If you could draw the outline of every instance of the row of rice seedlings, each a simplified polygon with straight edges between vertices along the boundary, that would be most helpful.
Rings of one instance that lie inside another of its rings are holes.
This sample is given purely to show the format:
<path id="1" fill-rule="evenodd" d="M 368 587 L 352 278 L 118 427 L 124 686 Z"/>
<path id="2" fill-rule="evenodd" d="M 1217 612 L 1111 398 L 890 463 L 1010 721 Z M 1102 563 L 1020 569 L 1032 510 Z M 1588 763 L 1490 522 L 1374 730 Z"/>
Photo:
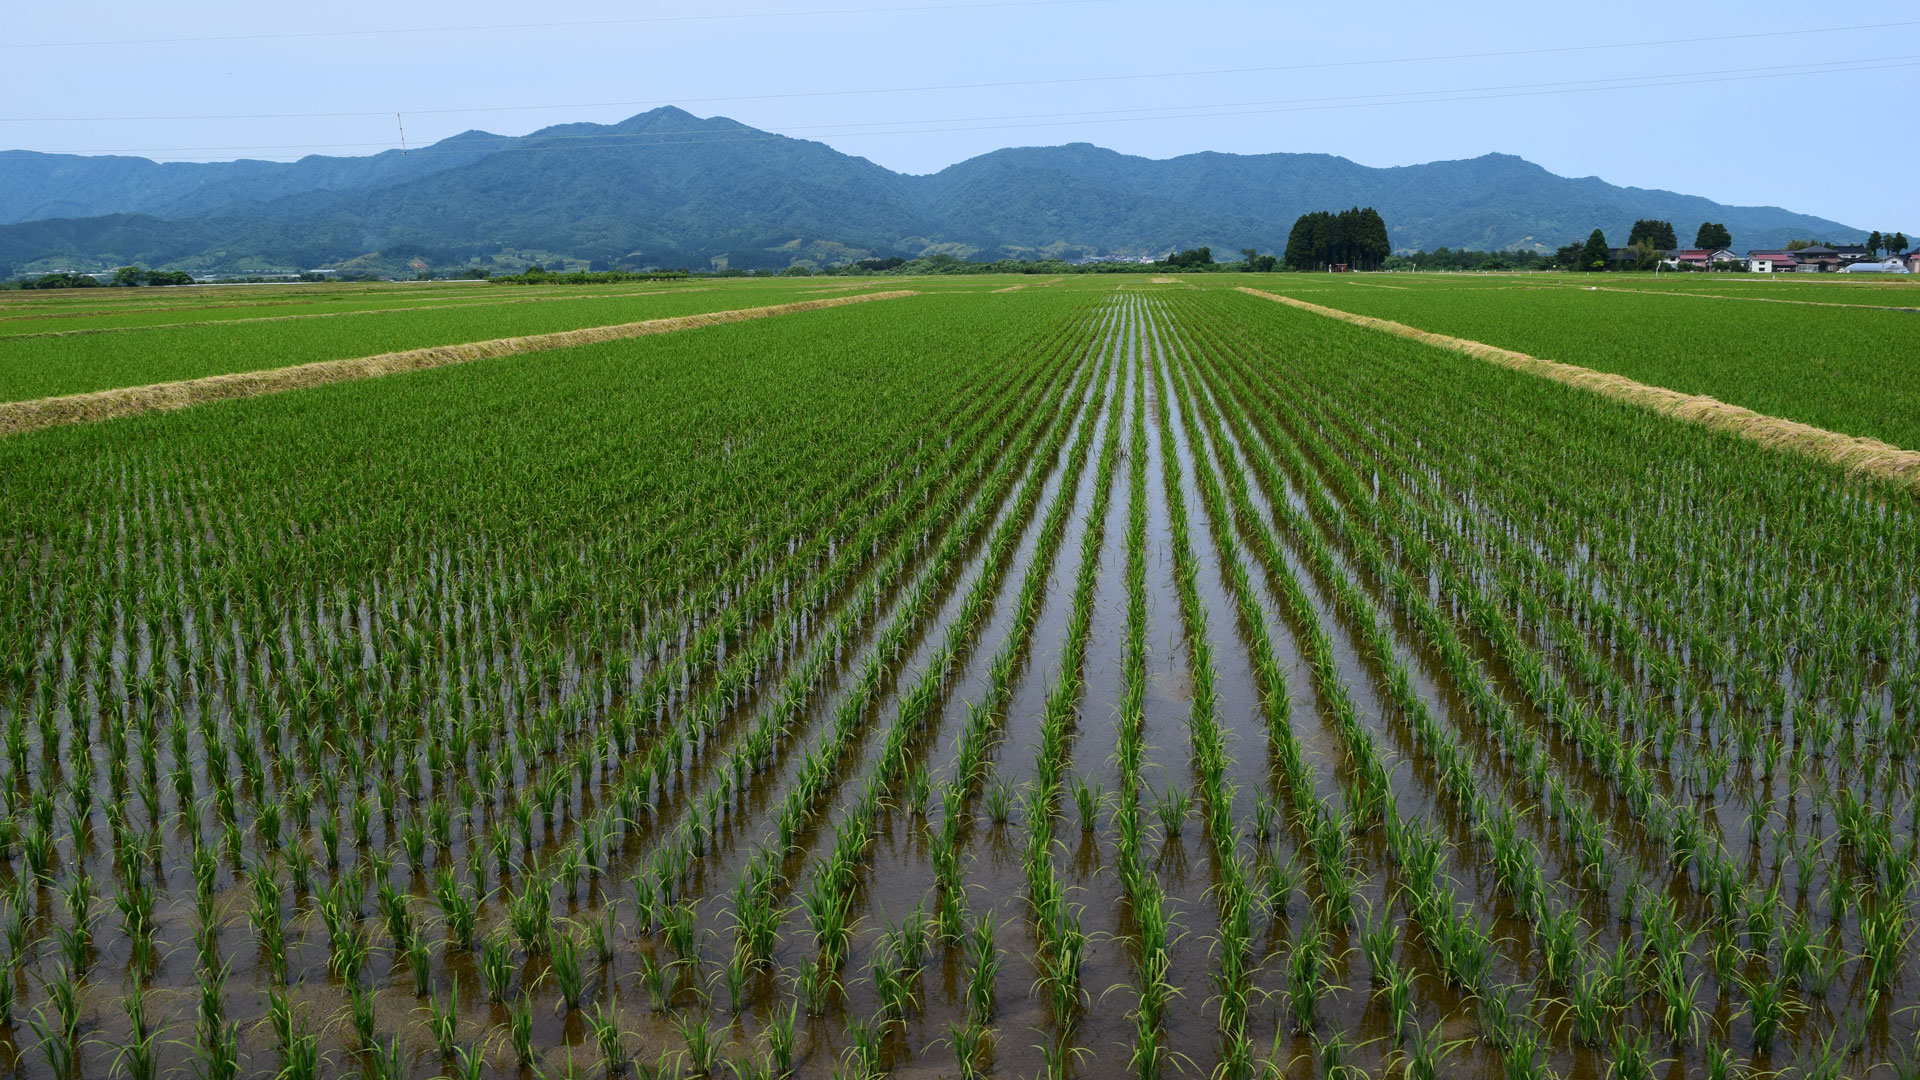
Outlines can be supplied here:
<path id="1" fill-rule="evenodd" d="M 902 693 L 900 710 L 887 730 L 855 798 L 836 825 L 834 843 L 816 862 L 806 894 L 823 900 L 816 910 L 835 913 L 826 925 L 837 928 L 830 937 L 821 937 L 819 918 L 815 920 L 818 968 L 832 970 L 845 960 L 850 927 L 845 919 L 858 890 L 860 867 L 877 834 L 883 799 L 907 776 L 913 742 L 934 714 L 932 706 L 958 667 L 954 660 L 982 624 L 986 603 L 999 591 L 1001 578 L 1022 535 L 1030 521 L 1051 468 L 1060 457 L 1067 433 L 1077 425 L 1080 435 L 1075 445 L 1082 460 L 1101 397 L 1097 392 L 1087 402 L 1086 387 L 1104 385 L 1104 365 L 1087 364 L 1070 400 L 1081 403 L 1079 408 L 1064 412 L 1044 445 L 1033 457 L 1021 489 L 989 538 L 971 587 L 914 685 Z M 898 1009 L 889 1010 L 887 988 L 892 984 L 883 973 L 876 975 L 876 991 L 884 1009 L 878 1028 L 888 1028 L 904 1020 Z M 983 1016 L 973 1016 L 961 1041 L 977 1049 L 991 1039 Z M 1063 481 L 1054 497 L 1054 506 L 1071 503 L 1070 485 Z M 871 1075 L 875 1063 L 863 1058 L 862 1069 Z M 963 1071 L 973 1068 L 971 1057 L 962 1061 Z"/>
<path id="2" fill-rule="evenodd" d="M 1164 353 L 1154 372 L 1161 404 L 1160 413 L 1162 471 L 1170 524 L 1176 589 L 1189 648 L 1193 687 L 1188 723 L 1192 756 L 1200 778 L 1196 787 L 1211 846 L 1218 931 L 1213 947 L 1215 997 L 1218 1001 L 1217 1026 L 1221 1049 L 1216 1074 L 1230 1080 L 1246 1080 L 1254 1068 L 1253 1040 L 1246 1026 L 1253 998 L 1252 871 L 1238 845 L 1233 786 L 1223 778 L 1231 757 L 1217 715 L 1216 678 L 1206 609 L 1197 588 L 1199 569 L 1189 535 L 1181 468 L 1173 434 L 1174 412 L 1187 433 L 1200 487 L 1212 487 L 1213 479 L 1196 431 L 1191 428 L 1185 382 L 1175 376 L 1170 383 Z M 1170 327 L 1155 336 L 1156 346 L 1178 355 L 1181 348 Z M 1216 551 L 1222 560 L 1237 562 L 1229 549 Z"/>
<path id="3" fill-rule="evenodd" d="M 274 956 L 280 956 L 280 950 L 274 947 L 275 941 L 283 939 L 283 931 L 276 916 L 268 913 L 267 907 L 263 904 L 257 903 L 253 910 L 254 916 L 251 921 L 255 923 L 257 932 Z M 418 970 L 418 961 L 423 952 L 420 946 L 419 934 L 416 930 L 407 938 L 395 937 L 395 948 L 403 946 Z M 128 917 L 131 921 L 130 925 L 137 927 L 143 924 L 145 917 L 139 913 L 143 902 L 139 900 L 137 890 L 129 898 Z M 290 866 L 297 882 L 304 876 L 306 864 L 297 856 L 290 859 Z M 238 845 L 232 842 L 235 833 L 231 823 L 225 829 L 226 838 L 223 842 L 230 851 L 238 852 Z M 256 872 L 253 876 L 254 880 L 264 885 L 274 884 L 277 879 L 273 874 Z M 464 920 L 457 916 L 449 921 L 451 925 L 458 926 L 464 921 L 471 922 L 471 916 Z M 451 910 L 458 911 L 463 900 L 455 899 Z M 364 824 L 356 826 L 356 831 L 364 835 L 367 831 Z M 442 895 L 453 895 L 458 897 L 459 893 L 457 889 L 450 894 L 443 888 Z M 272 818 L 272 813 L 263 814 L 263 818 Z M 464 932 L 456 930 L 456 935 L 465 936 Z M 364 809 L 366 803 L 360 803 L 356 806 Z M 210 714 L 212 710 L 203 710 L 203 715 Z M 273 804 L 265 804 L 270 811 Z M 272 836 L 273 832 L 266 832 L 265 836 Z M 89 786 L 81 788 L 90 792 Z M 418 864 L 421 860 L 415 858 L 414 862 Z M 469 906 L 472 901 L 465 901 Z M 116 730 L 108 727 L 109 731 Z M 364 815 L 360 820 L 365 821 Z"/>
<path id="4" fill-rule="evenodd" d="M 1557 549 L 1577 551 L 1572 563 L 1581 575 L 1607 578 L 1610 592 L 1640 603 L 1637 613 L 1681 663 L 1704 667 L 1727 694 L 1746 703 L 1768 726 L 1803 712 L 1793 729 L 1821 741 L 1836 722 L 1851 729 L 1874 719 L 1865 708 L 1875 696 L 1879 722 L 1910 745 L 1912 725 L 1893 720 L 1893 714 L 1915 715 L 1916 685 L 1910 643 L 1916 635 L 1913 588 L 1897 569 L 1912 562 L 1915 537 L 1905 499 L 1858 498 L 1811 466 L 1779 460 L 1772 482 L 1793 484 L 1792 497 L 1807 509 L 1783 514 L 1767 496 L 1737 504 L 1696 499 L 1705 470 L 1679 479 L 1683 486 L 1658 492 L 1659 498 L 1692 506 L 1693 512 L 1653 517 L 1631 510 L 1632 490 L 1612 485 L 1580 485 L 1533 516 Z M 1484 487 L 1497 498 L 1512 479 L 1490 478 Z M 1719 462 L 1688 447 L 1688 456 L 1712 469 Z M 1883 681 L 1883 694 L 1865 693 L 1870 681 Z M 1864 546 L 1853 539 L 1863 524 L 1870 539 Z M 1684 433 L 1662 431 L 1669 443 L 1684 441 Z M 1790 562 L 1779 561 L 1782 551 L 1798 552 Z M 1657 679 L 1665 675 L 1658 664 L 1647 674 Z"/>
<path id="5" fill-rule="evenodd" d="M 1869 918 L 1863 909 L 1863 942 L 1862 965 L 1866 970 L 1870 999 L 1877 996 L 1891 981 L 1899 953 L 1911 934 L 1903 905 L 1883 904 L 1877 882 L 1863 882 L 1862 901 L 1877 914 Z M 1687 981 L 1680 975 L 1683 950 L 1665 943 L 1672 935 L 1654 935 L 1650 925 L 1648 937 L 1655 948 L 1661 978 L 1656 982 L 1667 1002 L 1660 1013 L 1671 1038 L 1683 1042 L 1697 1025 L 1694 1018 L 1699 1011 Z M 1733 965 L 1741 956 L 1730 944 L 1737 932 L 1734 922 L 1744 910 L 1751 926 L 1757 917 L 1752 912 L 1769 913 L 1778 902 L 1774 895 L 1755 897 L 1749 893 L 1745 901 L 1720 901 L 1715 929 L 1720 946 L 1716 951 L 1716 964 L 1723 982 L 1733 981 Z M 1738 889 L 1739 874 L 1723 856 L 1719 865 L 1701 874 L 1707 883 L 1724 884 L 1714 892 L 1726 897 L 1728 885 Z M 1905 894 L 1910 870 L 1896 870 L 1892 896 Z M 1772 935 L 1763 933 L 1758 955 L 1763 960 Z M 1578 702 L 1563 698 L 1561 708 L 1576 712 L 1582 708 Z M 1881 858 L 1877 864 L 1901 866 L 1906 864 Z M 1683 867 L 1688 861 L 1684 853 L 1679 856 Z M 1743 985 L 1751 982 L 1751 976 L 1741 979 Z"/>
<path id="6" fill-rule="evenodd" d="M 1688 1022 L 1684 1019 L 1668 1024 L 1668 1028 L 1673 1028 L 1678 1032 L 1684 1032 L 1688 1026 Z M 1675 970 L 1671 958 L 1663 962 L 1663 970 Z M 1683 1006 L 1677 1017 L 1686 1017 L 1691 1010 Z M 1666 978 L 1667 986 L 1676 986 L 1675 978 Z M 1667 1009 L 1668 1015 L 1676 1015 L 1672 1009 Z M 1359 498 L 1359 492 L 1354 492 L 1354 498 Z M 1684 1001 L 1684 994 L 1681 999 Z"/>
<path id="7" fill-rule="evenodd" d="M 818 646 L 789 677 L 775 704 L 762 715 L 762 724 L 769 740 L 780 740 L 804 712 L 806 702 L 843 645 L 864 619 L 878 614 L 877 600 L 920 549 L 916 543 L 898 545 L 858 596 L 843 607 L 831 627 L 819 634 Z M 708 851 L 698 818 L 690 817 L 669 832 L 647 866 L 633 880 L 643 928 L 653 927 L 669 890 L 687 879 L 694 860 Z M 750 863 L 735 892 L 735 915 L 746 960 L 761 967 L 770 963 L 775 928 L 783 909 L 778 906 L 772 863 L 763 860 Z M 969 497 L 995 498 L 996 484 L 1001 486 L 1015 456 L 1004 461 L 982 495 L 965 482 L 951 486 L 941 501 L 927 507 L 921 523 L 910 535 L 926 536 L 933 522 L 952 519 Z M 857 683 L 869 693 L 878 685 L 878 666 L 892 651 L 887 642 L 902 640 L 916 607 L 910 603 L 900 617 L 882 633 Z M 798 838 L 805 810 L 792 796 L 805 793 L 810 785 L 804 773 L 781 812 L 776 827 L 782 848 Z M 948 536 L 943 552 L 957 551 L 980 519 L 977 502 L 968 520 Z M 818 751 L 808 759 L 814 788 L 824 781 L 826 756 Z M 918 588 L 920 596 L 948 563 L 940 560 Z M 843 705 L 836 714 L 843 719 L 859 714 L 856 705 Z M 690 803 L 690 814 L 711 800 Z M 724 806 L 734 805 L 734 796 L 727 794 Z M 670 995 L 654 994 L 663 1004 Z M 733 771 L 722 769 L 722 777 L 733 776 Z"/>
<path id="8" fill-rule="evenodd" d="M 1489 983 L 1494 944 L 1484 922 L 1461 912 L 1452 889 L 1439 878 L 1443 843 L 1433 834 L 1409 830 L 1409 825 L 1386 800 L 1379 811 L 1387 827 L 1389 852 L 1400 869 L 1410 916 L 1423 927 L 1427 946 L 1442 976 L 1479 995 L 1499 990 Z M 1241 520 L 1271 563 L 1298 620 L 1309 630 L 1302 638 L 1322 694 L 1338 701 L 1351 699 L 1329 666 L 1315 657 L 1326 657 L 1330 647 L 1306 597 L 1287 573 L 1269 530 L 1253 516 L 1238 467 L 1217 425 L 1211 432 L 1239 506 Z M 1393 956 L 1392 938 L 1374 930 L 1362 934 L 1378 999 L 1389 1009 L 1398 1036 L 1404 1041 L 1400 1052 L 1416 1057 L 1428 1051 L 1415 1038 L 1408 1044 L 1412 979 Z M 1323 976 L 1310 940 L 1321 931 L 1309 928 L 1306 948 L 1297 943 L 1289 973 L 1295 1025 L 1310 1029 Z M 1406 679 L 1375 614 L 1367 642 L 1390 675 L 1389 684 Z M 1357 747 L 1362 760 L 1379 760 L 1370 736 L 1357 721 L 1341 725 L 1351 747 Z M 1345 605 L 1366 603 L 1343 577 L 1332 577 L 1335 593 Z M 1480 795 L 1472 783 L 1450 793 L 1458 804 L 1470 806 Z M 1424 704 L 1412 695 L 1396 703 L 1406 712 L 1424 711 Z M 1344 914 L 1334 909 L 1335 925 L 1350 924 L 1352 906 Z M 1322 859 L 1334 848 L 1330 845 L 1315 845 Z M 1529 879 L 1537 879 L 1539 868 L 1529 859 Z M 1504 1040 L 1505 1031 L 1489 1034 Z M 1358 619 L 1365 633 L 1367 619 Z"/>
<path id="9" fill-rule="evenodd" d="M 749 860 L 735 904 L 749 921 L 749 933 L 764 942 L 782 910 L 777 903 L 785 879 L 777 873 L 780 859 L 799 844 L 807 824 L 822 807 L 835 768 L 858 731 L 858 722 L 880 687 L 885 664 L 898 654 L 913 627 L 929 609 L 936 589 L 958 569 L 958 557 L 982 528 L 1013 479 L 1014 467 L 1030 451 L 1014 448 L 978 490 L 966 515 L 947 535 L 938 553 L 929 559 L 890 623 L 877 637 L 853 683 L 854 691 L 835 710 L 836 721 L 825 742 L 813 748 L 775 815 L 774 836 L 760 846 Z M 850 907 L 843 898 L 810 892 L 817 942 L 838 950 L 850 931 Z M 809 1012 L 824 1011 L 837 995 L 838 980 L 832 966 L 820 964 L 804 970 L 798 988 Z M 668 846 L 656 850 L 654 865 L 674 867 L 660 877 L 668 881 L 683 880 L 691 853 L 682 830 L 669 837 Z M 917 548 L 902 547 L 890 573 L 898 573 Z M 848 624 L 871 605 L 864 602 L 842 610 Z M 1037 439 L 1047 426 L 1029 419 L 1026 440 Z M 828 649 L 816 655 L 828 660 L 835 650 Z M 1049 415 L 1045 409 L 1033 416 Z"/>
<path id="10" fill-rule="evenodd" d="M 1082 477 L 1110 383 L 1117 378 L 1117 365 L 1107 347 L 1122 316 L 1117 304 L 1108 306 L 1093 342 L 1102 349 L 1096 388 L 1063 471 L 1061 486 L 1041 525 L 1026 573 L 1014 601 L 1013 617 L 1003 641 L 988 665 L 988 688 L 982 700 L 969 704 L 950 779 L 942 786 L 943 815 L 939 824 L 927 826 L 936 882 L 931 897 L 949 940 L 956 940 L 964 906 L 964 891 L 957 859 L 969 802 L 992 773 L 986 750 L 1000 727 L 1012 691 L 1011 676 L 1024 659 L 1049 586 L 1053 566 Z M 962 1075 L 973 1075 L 990 1040 L 982 1025 L 991 1011 L 970 1006 L 967 1020 L 949 1034 Z M 1041 829 L 1050 839 L 1030 842 L 1027 869 L 1032 876 L 1041 868 L 1032 856 L 1036 846 L 1046 853 L 1046 870 L 1051 870 L 1051 821 L 1044 802 L 1028 792 L 1028 827 Z M 1106 420 L 1106 438 L 1095 484 L 1109 484 L 1117 445 L 1117 426 L 1122 394 L 1114 394 Z M 998 825 L 1011 818 L 1012 790 L 1001 782 L 989 790 L 989 814 Z M 932 783 L 923 769 L 914 779 L 915 793 L 909 798 L 924 809 Z M 1058 702 L 1050 706 L 1044 730 L 1060 736 L 1067 721 L 1057 718 Z M 1083 646 L 1084 622 L 1069 627 L 1068 654 Z M 1078 1007 L 1078 981 L 1055 979 L 1049 984 L 1071 997 Z M 1068 1030 L 1075 1018 L 1075 1008 L 1068 1008 L 1058 1021 Z M 1095 507 L 1104 506 L 1107 496 L 1104 487 L 1095 493 Z M 1090 526 L 1092 553 L 1098 552 L 1097 526 Z M 1052 889 L 1039 885 L 1038 897 L 1057 894 L 1057 880 Z M 1091 581 L 1092 568 L 1082 566 L 1081 577 Z M 1046 969 L 1049 953 L 1035 960 Z M 1078 959 L 1071 961 L 1071 971 L 1077 977 Z M 1046 744 L 1058 747 L 1063 741 L 1057 737 Z"/>
<path id="11" fill-rule="evenodd" d="M 1081 924 L 1082 909 L 1070 903 L 1054 862 L 1054 815 L 1058 812 L 1072 736 L 1085 689 L 1083 664 L 1091 628 L 1093 599 L 1120 446 L 1120 429 L 1124 414 L 1126 364 L 1122 361 L 1095 471 L 1093 496 L 1084 528 L 1056 682 L 1047 697 L 1034 770 L 1041 794 L 1033 801 L 1038 814 L 1030 819 L 1026 863 L 1032 919 L 1040 946 L 1034 961 L 1042 994 L 1053 1016 L 1054 1033 L 1040 1046 L 1046 1076 L 1064 1077 L 1077 1049 L 1072 1039 L 1089 997 L 1080 977 L 1088 938 Z M 1077 778 L 1073 790 L 1083 837 L 1094 831 L 1104 795 L 1083 778 Z"/>
<path id="12" fill-rule="evenodd" d="M 1141 771 L 1145 756 L 1146 598 L 1145 594 L 1147 501 L 1146 365 L 1143 359 L 1133 365 L 1132 417 L 1128 439 L 1129 491 L 1126 574 L 1127 622 L 1123 661 L 1124 685 L 1118 722 L 1119 791 L 1114 816 L 1114 871 L 1134 927 L 1132 938 L 1135 1007 L 1130 1015 L 1135 1029 L 1128 1067 L 1142 1080 L 1153 1080 L 1173 1058 L 1166 1044 L 1165 1010 L 1178 989 L 1171 983 L 1171 945 L 1177 933 L 1167 897 L 1152 869 L 1142 860 Z"/>
<path id="13" fill-rule="evenodd" d="M 1896 858 L 1891 831 L 1891 814 L 1855 797 L 1845 780 L 1851 770 L 1844 741 L 1837 767 L 1840 783 L 1828 788 L 1826 798 L 1837 819 L 1844 846 L 1854 847 L 1871 873 L 1884 866 L 1896 877 L 1904 877 L 1909 861 Z M 1728 758 L 1709 750 L 1680 763 L 1697 797 L 1709 798 L 1728 773 Z M 1765 800 L 1753 794 L 1746 802 L 1750 858 L 1757 858 L 1770 813 Z M 1743 748 L 1739 754 L 1750 782 L 1753 778 L 1760 741 L 1760 724 L 1735 720 L 1736 731 Z M 1609 667 L 1589 676 L 1589 685 L 1597 683 L 1616 699 L 1632 699 L 1630 690 Z M 1512 603 L 1534 610 L 1541 602 L 1509 576 L 1502 575 L 1501 583 Z M 1757 767 L 1762 779 L 1772 774 L 1782 743 L 1768 735 L 1766 756 Z M 1881 786 L 1882 798 L 1887 798 L 1896 782 L 1894 767 L 1905 755 L 1897 749 L 1888 760 L 1889 767 Z M 1579 658 L 1579 642 L 1573 630 L 1556 621 L 1556 633 L 1567 645 L 1569 654 Z M 1670 711 L 1659 726 L 1664 740 L 1679 724 Z M 1800 861 L 1803 895 L 1814 865 L 1804 859 Z M 1797 744 L 1791 781 L 1798 782 L 1803 757 Z M 1872 798 L 1875 770 L 1870 764 L 1865 770 L 1868 799 Z M 1726 721 L 1717 702 L 1703 722 Z M 1822 796 L 1818 789 L 1814 795 L 1814 814 L 1820 815 Z M 1869 713 L 1869 728 L 1875 727 L 1881 714 L 1876 708 Z M 1821 715 L 1817 710 L 1802 712 L 1801 719 L 1811 722 Z M 1885 729 L 1870 733 L 1875 743 L 1884 743 Z M 1512 544 L 1503 532 L 1495 532 L 1495 543 Z M 1523 548 L 1518 556 L 1535 560 L 1539 557 Z M 1775 833 L 1776 866 L 1780 847 L 1780 833 Z M 1815 761 L 1823 756 L 1815 739 Z M 1560 593 L 1572 592 L 1563 584 Z M 1909 809 L 1917 804 L 1909 797 Z M 1842 867 L 1829 863 L 1835 871 Z M 1913 843 L 1911 830 L 1908 845 Z"/>

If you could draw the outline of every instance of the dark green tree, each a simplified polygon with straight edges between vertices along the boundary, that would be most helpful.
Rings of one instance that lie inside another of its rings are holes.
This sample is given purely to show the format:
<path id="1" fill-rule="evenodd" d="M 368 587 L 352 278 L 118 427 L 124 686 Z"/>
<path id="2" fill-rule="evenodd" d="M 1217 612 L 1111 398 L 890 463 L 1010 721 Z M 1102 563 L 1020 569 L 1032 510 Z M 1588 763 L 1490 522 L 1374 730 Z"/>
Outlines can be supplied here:
<path id="1" fill-rule="evenodd" d="M 1654 219 L 1641 219 L 1634 222 L 1625 246 L 1636 247 L 1644 243 L 1655 249 L 1662 251 L 1678 248 L 1677 236 L 1671 222 Z"/>
<path id="2" fill-rule="evenodd" d="M 1882 234 L 1877 230 L 1870 233 L 1865 246 L 1870 254 L 1878 254 L 1882 248 L 1884 241 Z"/>
<path id="3" fill-rule="evenodd" d="M 1553 257 L 1555 265 L 1560 269 L 1571 270 L 1582 269 L 1582 256 L 1584 248 L 1583 244 L 1576 242 L 1557 249 Z"/>
<path id="4" fill-rule="evenodd" d="M 109 284 L 114 287 L 130 287 L 142 285 L 146 280 L 146 272 L 136 264 L 117 268 Z"/>
<path id="5" fill-rule="evenodd" d="M 1601 271 L 1606 269 L 1609 256 L 1609 247 L 1601 229 L 1596 228 L 1590 235 L 1581 251 L 1581 262 L 1580 269 L 1584 271 Z"/>
<path id="6" fill-rule="evenodd" d="M 1902 232 L 1895 232 L 1889 243 L 1889 250 L 1895 253 L 1905 253 L 1909 244 L 1908 238 Z"/>
<path id="7" fill-rule="evenodd" d="M 1256 248 L 1251 248 L 1240 249 L 1243 257 L 1242 269 L 1249 272 L 1269 272 L 1275 269 L 1277 261 L 1276 257 L 1272 255 L 1261 255 Z"/>
<path id="8" fill-rule="evenodd" d="M 1372 208 L 1354 207 L 1337 214 L 1316 210 L 1300 217 L 1291 231 L 1283 260 L 1289 267 L 1300 270 L 1318 270 L 1329 264 L 1343 263 L 1360 270 L 1376 270 L 1391 253 L 1391 245 L 1384 219 Z"/>
<path id="9" fill-rule="evenodd" d="M 1162 260 L 1164 266 L 1176 268 L 1195 268 L 1214 265 L 1210 247 L 1203 246 L 1183 250 Z"/>
<path id="10" fill-rule="evenodd" d="M 1696 234 L 1695 248 L 1710 250 L 1732 248 L 1732 238 L 1729 230 L 1722 224 L 1707 222 L 1701 224 Z"/>

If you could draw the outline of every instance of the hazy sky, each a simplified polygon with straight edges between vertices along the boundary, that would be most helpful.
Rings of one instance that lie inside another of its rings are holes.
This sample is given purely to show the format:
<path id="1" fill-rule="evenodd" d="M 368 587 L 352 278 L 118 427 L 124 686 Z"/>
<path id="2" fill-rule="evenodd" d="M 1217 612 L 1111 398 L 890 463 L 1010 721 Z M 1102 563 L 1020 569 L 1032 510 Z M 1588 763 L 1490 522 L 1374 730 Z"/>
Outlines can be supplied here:
<path id="1" fill-rule="evenodd" d="M 1731 203 L 1779 205 L 1868 229 L 1920 231 L 1920 9 L 1910 0 L 1856 0 L 1844 5 L 1758 0 L 1571 5 L 1530 2 L 1313 4 L 1112 0 L 1041 3 L 934 3 L 921 0 L 721 0 L 717 3 L 520 2 L 264 4 L 201 0 L 175 5 L 107 0 L 90 4 L 7 4 L 0 12 L 0 147 L 194 160 L 368 153 L 398 145 L 397 110 L 414 145 L 473 128 L 516 135 L 558 122 L 616 120 L 660 103 L 824 142 L 897 170 L 926 173 L 995 147 L 1084 141 L 1157 158 L 1202 150 L 1328 152 L 1381 167 L 1507 151 L 1566 175 L 1684 191 Z"/>

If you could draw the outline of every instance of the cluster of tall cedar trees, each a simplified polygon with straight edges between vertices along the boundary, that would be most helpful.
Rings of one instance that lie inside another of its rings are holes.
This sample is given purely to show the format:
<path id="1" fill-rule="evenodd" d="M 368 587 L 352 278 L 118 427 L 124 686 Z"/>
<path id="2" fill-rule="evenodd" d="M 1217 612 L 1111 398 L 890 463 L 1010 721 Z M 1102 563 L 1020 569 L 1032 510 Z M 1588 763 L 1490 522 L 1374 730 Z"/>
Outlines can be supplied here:
<path id="1" fill-rule="evenodd" d="M 1384 219 L 1372 208 L 1354 208 L 1336 213 L 1317 210 L 1299 217 L 1292 228 L 1282 261 L 1289 267 L 1299 270 L 1319 270 L 1330 264 L 1346 264 L 1354 270 L 1376 270 L 1392 252 Z"/>

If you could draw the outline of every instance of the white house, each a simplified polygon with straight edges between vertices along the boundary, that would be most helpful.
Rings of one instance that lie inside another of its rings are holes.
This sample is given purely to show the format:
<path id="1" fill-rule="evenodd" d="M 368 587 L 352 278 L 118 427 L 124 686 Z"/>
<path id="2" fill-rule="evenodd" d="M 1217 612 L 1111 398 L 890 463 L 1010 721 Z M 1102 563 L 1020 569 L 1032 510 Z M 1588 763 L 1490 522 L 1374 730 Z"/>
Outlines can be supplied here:
<path id="1" fill-rule="evenodd" d="M 1790 273 L 1796 269 L 1797 259 L 1792 253 L 1782 250 L 1755 250 L 1748 253 L 1747 264 L 1749 271 L 1756 273 Z"/>

